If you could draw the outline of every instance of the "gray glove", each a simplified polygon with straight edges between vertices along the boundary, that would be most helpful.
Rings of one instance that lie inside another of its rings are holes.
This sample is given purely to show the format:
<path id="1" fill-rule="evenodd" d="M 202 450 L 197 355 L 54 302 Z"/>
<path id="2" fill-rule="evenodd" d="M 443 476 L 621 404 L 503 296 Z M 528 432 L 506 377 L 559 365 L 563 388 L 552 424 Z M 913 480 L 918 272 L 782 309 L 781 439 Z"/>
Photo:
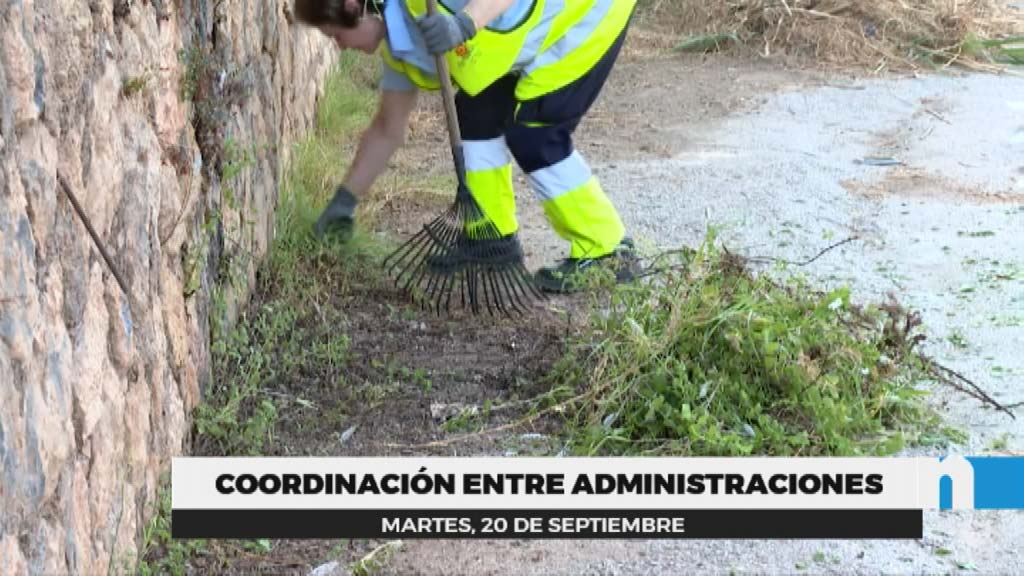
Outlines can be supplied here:
<path id="1" fill-rule="evenodd" d="M 344 240 L 348 240 L 351 236 L 354 226 L 355 210 L 358 200 L 344 185 L 339 185 L 332 200 L 323 211 L 316 224 L 316 237 L 321 238 L 328 233 L 336 233 Z"/>
<path id="2" fill-rule="evenodd" d="M 474 22 L 465 12 L 460 12 L 454 16 L 446 14 L 429 15 L 419 20 L 417 24 L 424 38 L 427 49 L 433 55 L 441 54 L 449 51 L 475 36 L 477 31 Z"/>

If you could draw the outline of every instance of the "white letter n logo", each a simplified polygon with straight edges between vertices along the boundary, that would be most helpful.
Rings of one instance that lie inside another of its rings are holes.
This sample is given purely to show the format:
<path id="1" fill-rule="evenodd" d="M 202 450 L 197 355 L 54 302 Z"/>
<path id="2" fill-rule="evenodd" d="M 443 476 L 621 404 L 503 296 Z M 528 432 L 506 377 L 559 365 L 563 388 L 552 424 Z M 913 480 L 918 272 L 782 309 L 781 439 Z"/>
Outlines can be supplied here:
<path id="1" fill-rule="evenodd" d="M 970 462 L 962 456 L 956 455 L 947 457 L 941 460 L 937 459 L 927 458 L 920 460 L 920 479 L 922 492 L 924 496 L 922 504 L 927 508 L 940 508 L 940 497 L 944 478 L 948 477 L 952 483 L 952 509 L 974 509 L 974 470 Z"/>

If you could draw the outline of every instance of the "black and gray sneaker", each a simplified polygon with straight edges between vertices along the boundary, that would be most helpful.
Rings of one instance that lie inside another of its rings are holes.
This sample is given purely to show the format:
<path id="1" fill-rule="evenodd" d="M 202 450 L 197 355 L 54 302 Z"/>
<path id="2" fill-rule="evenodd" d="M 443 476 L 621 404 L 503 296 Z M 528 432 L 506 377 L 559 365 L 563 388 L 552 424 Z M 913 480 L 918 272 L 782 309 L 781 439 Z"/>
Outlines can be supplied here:
<path id="1" fill-rule="evenodd" d="M 563 259 L 558 265 L 539 269 L 534 275 L 534 284 L 543 291 L 565 294 L 579 292 L 585 288 L 585 273 L 590 269 L 598 265 L 605 266 L 610 266 L 614 273 L 617 282 L 622 283 L 630 282 L 635 278 L 638 267 L 638 259 L 631 239 L 626 237 L 612 253 L 596 258 L 571 258 Z"/>

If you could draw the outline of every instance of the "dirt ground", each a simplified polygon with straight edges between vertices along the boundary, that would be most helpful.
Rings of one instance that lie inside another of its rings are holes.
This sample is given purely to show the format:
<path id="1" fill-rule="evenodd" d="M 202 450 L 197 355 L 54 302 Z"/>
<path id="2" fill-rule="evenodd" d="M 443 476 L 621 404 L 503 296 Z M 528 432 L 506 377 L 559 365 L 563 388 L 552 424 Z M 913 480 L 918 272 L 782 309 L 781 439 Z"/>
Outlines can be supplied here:
<path id="1" fill-rule="evenodd" d="M 695 56 L 658 52 L 661 40 L 640 31 L 633 35 L 600 100 L 577 133 L 577 148 L 589 159 L 632 232 L 658 249 L 699 242 L 707 222 L 732 222 L 724 237 L 744 253 L 799 258 L 850 234 L 864 239 L 807 271 L 824 282 L 851 282 L 864 300 L 890 293 L 925 312 L 933 354 L 972 375 L 1004 402 L 1024 399 L 1024 235 L 1024 81 L 1007 77 L 937 79 L 933 85 L 914 77 L 872 80 L 731 55 Z M 541 377 L 561 354 L 573 300 L 553 300 L 518 322 L 465 322 L 417 313 L 396 313 L 402 297 L 387 291 L 359 293 L 340 305 L 347 313 L 357 367 L 347 378 L 366 383 L 357 396 L 312 398 L 325 406 L 315 427 L 285 416 L 280 447 L 286 453 L 334 456 L 408 454 L 486 455 L 516 454 L 555 455 L 560 448 L 550 437 L 558 422 L 544 421 L 506 428 L 495 434 L 463 436 L 466 428 L 444 423 L 466 408 L 510 404 L 486 418 L 488 429 L 516 423 L 515 401 L 539 393 Z M 387 574 L 441 574 L 880 573 L 949 573 L 971 564 L 983 573 L 1020 573 L 1023 569 L 1024 513 L 975 513 L 926 513 L 926 538 L 920 542 L 406 541 L 382 571 Z M 273 556 L 235 558 L 232 569 L 259 568 L 300 573 L 345 574 L 344 565 L 382 542 L 275 542 Z M 443 179 L 451 176 L 437 99 L 424 98 L 409 143 L 395 161 L 396 171 Z M 987 451 L 993 438 L 1008 438 L 1006 451 L 1021 451 L 1024 428 L 951 391 L 938 392 L 951 417 L 973 435 L 970 455 Z M 538 203 L 519 174 L 517 192 L 528 263 L 532 267 L 564 256 L 565 246 L 549 229 Z M 381 225 L 407 235 L 437 209 L 437 198 L 423 197 L 420 212 L 385 199 Z M 879 167 L 862 164 L 867 156 L 893 156 L 901 166 Z M 950 334 L 960 334 L 968 345 L 950 345 Z M 980 287 L 986 270 L 993 289 Z"/>

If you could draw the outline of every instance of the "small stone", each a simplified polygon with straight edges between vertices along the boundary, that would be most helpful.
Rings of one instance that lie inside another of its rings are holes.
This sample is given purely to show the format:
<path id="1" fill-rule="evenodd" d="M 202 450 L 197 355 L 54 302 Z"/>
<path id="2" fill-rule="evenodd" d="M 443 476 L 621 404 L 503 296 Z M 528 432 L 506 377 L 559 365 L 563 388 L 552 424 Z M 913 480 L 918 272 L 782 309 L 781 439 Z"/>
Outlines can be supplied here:
<path id="1" fill-rule="evenodd" d="M 307 576 L 332 576 L 338 569 L 340 565 L 338 561 L 332 561 L 318 566 L 309 572 Z"/>
<path id="2" fill-rule="evenodd" d="M 451 418 L 464 413 L 475 416 L 478 412 L 478 407 L 474 405 L 468 405 L 461 403 L 453 403 L 449 404 L 443 403 L 432 403 L 430 406 L 431 417 L 436 421 L 443 422 Z"/>
<path id="3" fill-rule="evenodd" d="M 339 436 L 339 442 L 344 445 L 352 436 L 358 427 L 358 425 L 354 425 L 343 431 Z"/>

